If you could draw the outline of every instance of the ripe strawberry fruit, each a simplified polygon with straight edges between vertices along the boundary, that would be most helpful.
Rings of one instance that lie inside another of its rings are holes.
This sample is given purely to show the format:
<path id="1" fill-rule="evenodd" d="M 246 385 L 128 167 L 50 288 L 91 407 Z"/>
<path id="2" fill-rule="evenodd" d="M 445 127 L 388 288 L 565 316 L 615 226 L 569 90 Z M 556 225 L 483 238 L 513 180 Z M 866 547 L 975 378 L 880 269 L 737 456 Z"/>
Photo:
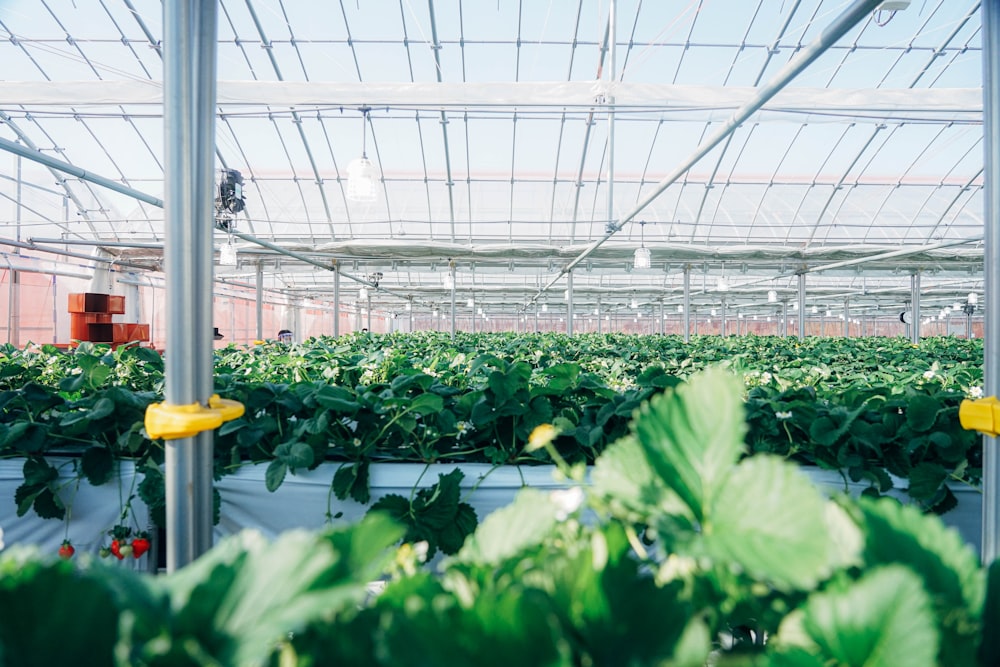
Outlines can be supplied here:
<path id="1" fill-rule="evenodd" d="M 124 556 L 121 551 L 121 546 L 118 539 L 113 539 L 110 546 L 110 551 L 117 559 L 122 560 Z"/>
<path id="2" fill-rule="evenodd" d="M 75 553 L 75 549 L 71 543 L 70 540 L 66 539 L 62 543 L 58 550 L 58 554 L 61 558 L 66 559 L 70 559 Z"/>
<path id="3" fill-rule="evenodd" d="M 150 543 L 149 539 L 142 535 L 141 535 L 133 539 L 131 546 L 132 546 L 132 553 L 134 558 L 139 558 L 150 549 Z"/>

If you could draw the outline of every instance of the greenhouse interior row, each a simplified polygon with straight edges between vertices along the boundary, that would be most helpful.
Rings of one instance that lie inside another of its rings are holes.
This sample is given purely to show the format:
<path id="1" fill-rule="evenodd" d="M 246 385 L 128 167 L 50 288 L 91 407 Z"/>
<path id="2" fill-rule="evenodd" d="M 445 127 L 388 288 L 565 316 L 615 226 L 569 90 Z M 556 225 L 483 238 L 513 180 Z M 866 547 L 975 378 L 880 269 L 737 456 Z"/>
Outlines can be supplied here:
<path id="1" fill-rule="evenodd" d="M 330 0 L 0 0 L 0 552 L 0 664 L 39 664 L 91 652 L 99 664 L 413 664 L 491 664 L 560 665 L 1000 665 L 1000 510 L 1000 348 L 1000 0 Z M 87 604 L 86 621 L 16 614 L 14 600 L 47 598 L 59 609 Z M 46 643 L 26 628 L 54 630 L 67 641 Z"/>

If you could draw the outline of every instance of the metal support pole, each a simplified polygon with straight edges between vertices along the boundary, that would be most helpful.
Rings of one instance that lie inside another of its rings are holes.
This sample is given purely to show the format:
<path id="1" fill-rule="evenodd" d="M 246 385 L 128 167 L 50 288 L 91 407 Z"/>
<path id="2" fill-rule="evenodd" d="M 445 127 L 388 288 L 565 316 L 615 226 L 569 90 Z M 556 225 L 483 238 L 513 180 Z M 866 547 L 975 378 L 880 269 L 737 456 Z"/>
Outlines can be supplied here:
<path id="1" fill-rule="evenodd" d="M 334 279 L 333 290 L 333 337 L 339 337 L 340 333 L 340 313 L 341 309 L 340 290 L 340 270 L 338 265 L 333 266 Z"/>
<path id="2" fill-rule="evenodd" d="M 665 304 L 663 299 L 660 300 L 659 319 L 659 334 L 662 335 L 664 334 L 665 306 Z"/>
<path id="3" fill-rule="evenodd" d="M 263 325 L 263 263 L 258 261 L 256 266 L 255 277 L 255 294 L 256 340 L 264 340 Z"/>
<path id="4" fill-rule="evenodd" d="M 916 271 L 911 276 L 911 316 L 912 322 L 910 326 L 911 340 L 912 344 L 919 344 L 920 340 L 920 301 L 919 297 L 920 289 L 920 272 Z"/>
<path id="5" fill-rule="evenodd" d="M 164 0 L 164 22 L 165 221 L 166 227 L 164 250 L 167 302 L 166 330 L 170 353 L 165 356 L 165 402 L 174 405 L 207 404 L 213 388 L 212 311 L 214 189 L 213 156 L 215 133 L 217 3 L 194 0 Z M 205 430 L 195 436 L 165 441 L 166 533 L 167 571 L 174 571 L 197 558 L 212 546 L 213 502 L 212 483 L 214 432 Z"/>
<path id="6" fill-rule="evenodd" d="M 798 309 L 798 338 L 800 341 L 805 339 L 805 321 L 806 313 L 805 311 L 806 277 L 803 272 L 798 275 L 798 293 L 797 297 Z"/>
<path id="7" fill-rule="evenodd" d="M 726 328 L 727 310 L 727 305 L 726 298 L 724 295 L 721 300 L 721 308 L 720 312 L 721 316 L 720 325 L 720 335 L 724 338 L 727 334 Z"/>
<path id="8" fill-rule="evenodd" d="M 451 287 L 450 294 L 451 317 L 450 330 L 450 340 L 455 341 L 456 329 L 456 268 L 454 262 L 451 262 L 449 267 Z"/>
<path id="9" fill-rule="evenodd" d="M 1000 351 L 998 337 L 1000 333 L 1000 242 L 1000 161 L 1000 0 L 986 0 L 982 5 L 982 16 L 984 120 L 984 215 L 985 237 L 984 262 L 985 316 L 984 320 L 985 396 L 997 396 L 1000 392 Z M 984 437 L 982 486 L 983 495 L 982 563 L 990 564 L 1000 555 L 1000 455 L 996 437 Z"/>
<path id="10" fill-rule="evenodd" d="M 780 336 L 784 337 L 788 337 L 788 300 L 783 298 L 782 303 L 781 326 L 781 331 Z"/>
<path id="11" fill-rule="evenodd" d="M 602 325 L 601 304 L 600 295 L 597 298 L 596 314 L 597 324 L 597 333 L 600 334 L 602 333 Z"/>
<path id="12" fill-rule="evenodd" d="M 684 343 L 690 342 L 690 275 L 691 269 L 690 265 L 686 265 L 683 274 L 683 307 L 684 311 L 683 315 Z"/>
<path id="13" fill-rule="evenodd" d="M 371 318 L 371 291 L 366 289 L 366 327 L 369 333 L 372 331 Z"/>
<path id="14" fill-rule="evenodd" d="M 567 317 L 566 330 L 568 335 L 573 335 L 573 305 L 574 301 L 573 282 L 573 273 L 569 272 L 567 275 Z"/>
<path id="15" fill-rule="evenodd" d="M 844 330 L 843 334 L 845 338 L 850 338 L 850 301 L 849 297 L 845 297 L 844 302 Z"/>

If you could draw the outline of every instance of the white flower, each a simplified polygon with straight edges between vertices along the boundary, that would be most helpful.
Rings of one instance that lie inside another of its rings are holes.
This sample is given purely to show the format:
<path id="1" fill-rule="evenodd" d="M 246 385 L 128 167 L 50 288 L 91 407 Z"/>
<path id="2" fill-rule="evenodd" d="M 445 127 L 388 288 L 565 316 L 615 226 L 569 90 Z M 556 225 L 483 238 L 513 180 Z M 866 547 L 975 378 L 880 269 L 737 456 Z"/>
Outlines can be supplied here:
<path id="1" fill-rule="evenodd" d="M 982 387 L 975 386 L 970 388 L 969 388 L 968 392 L 970 397 L 978 399 L 983 397 L 983 391 Z"/>
<path id="2" fill-rule="evenodd" d="M 934 378 L 936 374 L 934 370 L 933 369 L 926 371 L 923 373 L 923 377 L 928 380 L 930 380 Z"/>
<path id="3" fill-rule="evenodd" d="M 474 429 L 471 423 L 467 421 L 459 421 L 456 425 L 457 435 L 457 439 L 461 439 L 469 432 Z"/>
<path id="4" fill-rule="evenodd" d="M 577 510 L 582 505 L 584 498 L 584 493 L 581 487 L 575 486 L 568 489 L 564 489 L 552 491 L 549 495 L 551 500 L 556 507 L 556 517 L 558 521 L 564 521 L 571 514 Z"/>
<path id="5" fill-rule="evenodd" d="M 356 436 L 353 440 L 353 446 L 355 447 L 359 447 L 362 445 L 362 441 L 358 438 Z"/>
<path id="6" fill-rule="evenodd" d="M 779 411 L 775 413 L 775 417 L 780 420 L 787 420 L 792 418 L 792 411 Z"/>
<path id="7" fill-rule="evenodd" d="M 771 373 L 765 371 L 761 376 L 761 382 L 763 383 L 767 383 L 771 382 L 772 378 L 772 377 Z"/>

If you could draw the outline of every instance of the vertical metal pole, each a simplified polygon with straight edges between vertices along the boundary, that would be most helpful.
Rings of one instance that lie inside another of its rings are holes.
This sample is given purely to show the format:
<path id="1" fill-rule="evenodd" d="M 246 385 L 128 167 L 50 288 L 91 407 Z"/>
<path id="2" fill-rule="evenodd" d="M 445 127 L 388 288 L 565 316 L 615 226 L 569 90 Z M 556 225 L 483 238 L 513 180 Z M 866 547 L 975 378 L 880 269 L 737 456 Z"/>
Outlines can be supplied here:
<path id="1" fill-rule="evenodd" d="M 536 332 L 540 331 L 539 326 L 538 317 L 539 307 L 536 301 L 534 312 L 534 327 Z"/>
<path id="2" fill-rule="evenodd" d="M 798 338 L 800 341 L 805 339 L 805 319 L 806 315 L 805 311 L 806 277 L 804 273 L 798 273 L 798 293 L 797 297 L 798 309 Z"/>
<path id="3" fill-rule="evenodd" d="M 264 340 L 263 323 L 263 264 L 259 260 L 256 265 L 255 276 L 255 296 L 256 340 Z"/>
<path id="4" fill-rule="evenodd" d="M 985 315 L 984 320 L 985 396 L 997 396 L 1000 392 L 1000 340 L 1000 247 L 1000 229 L 1000 143 L 1000 0 L 986 0 L 982 5 L 982 14 L 984 121 L 984 184 L 985 264 L 984 287 Z M 982 563 L 992 563 L 1000 554 L 1000 454 L 996 437 L 984 437 L 982 486 L 983 500 Z"/>
<path id="5" fill-rule="evenodd" d="M 20 272 L 12 268 L 9 273 L 8 322 L 8 342 L 16 346 L 20 346 Z M 15 225 L 16 229 L 16 241 L 21 242 L 22 186 L 22 158 L 19 154 L 16 159 Z M 18 257 L 21 253 L 20 247 L 15 247 L 13 253 Z"/>
<path id="6" fill-rule="evenodd" d="M 450 340 L 454 341 L 456 333 L 456 268 L 454 262 L 451 262 L 449 268 L 451 284 L 450 296 L 451 306 Z"/>
<path id="7" fill-rule="evenodd" d="M 57 279 L 56 274 L 51 276 L 52 306 L 52 329 L 53 333 L 52 342 L 54 345 L 57 341 L 58 314 L 57 307 L 58 300 Z"/>
<path id="8" fill-rule="evenodd" d="M 608 111 L 608 150 L 607 195 L 607 225 L 610 230 L 616 223 L 614 204 L 614 188 L 616 175 L 615 166 L 615 97 L 610 91 L 606 100 Z M 617 0 L 610 0 L 608 19 L 608 45 L 609 53 L 607 75 L 608 90 L 612 91 L 617 74 L 616 63 L 616 20 Z M 572 280 L 572 273 L 568 278 Z"/>
<path id="9" fill-rule="evenodd" d="M 410 300 L 410 307 L 407 311 L 408 315 L 409 332 L 413 333 L 413 312 L 412 297 Z"/>
<path id="10" fill-rule="evenodd" d="M 780 336 L 784 337 L 788 336 L 788 303 L 787 299 L 782 299 L 781 325 L 781 329 Z"/>
<path id="11" fill-rule="evenodd" d="M 573 271 L 567 272 L 567 319 L 566 330 L 568 335 L 573 336 L 573 306 L 574 302 L 573 281 Z"/>
<path id="12" fill-rule="evenodd" d="M 165 221 L 166 329 L 170 353 L 165 356 L 165 400 L 170 405 L 206 404 L 213 388 L 212 326 L 212 230 L 214 190 L 214 172 L 217 3 L 194 0 L 164 0 Z M 195 436 L 165 441 L 166 538 L 167 571 L 183 567 L 211 547 L 213 506 L 212 481 L 214 432 L 205 430 Z"/>
<path id="13" fill-rule="evenodd" d="M 366 327 L 369 333 L 372 332 L 371 317 L 371 290 L 366 290 Z"/>
<path id="14" fill-rule="evenodd" d="M 850 301 L 849 297 L 845 297 L 844 302 L 844 329 L 843 334 L 845 338 L 850 338 Z"/>
<path id="15" fill-rule="evenodd" d="M 597 300 L 596 312 L 597 326 L 597 333 L 600 334 L 602 333 L 602 325 L 601 302 L 599 294 Z"/>
<path id="16" fill-rule="evenodd" d="M 333 337 L 339 337 L 340 333 L 340 316 L 341 310 L 340 287 L 340 273 L 339 264 L 333 267 L 334 278 L 333 307 Z M 412 317 L 411 319 L 411 330 L 412 328 Z"/>
<path id="17" fill-rule="evenodd" d="M 721 316 L 720 325 L 720 335 L 724 338 L 727 334 L 726 328 L 727 310 L 727 305 L 726 298 L 724 295 L 721 300 L 721 308 L 720 312 Z"/>
<path id="18" fill-rule="evenodd" d="M 919 297 L 920 289 L 920 272 L 916 271 L 911 276 L 911 316 L 912 322 L 910 326 L 911 341 L 914 345 L 920 343 L 920 301 Z"/>
<path id="19" fill-rule="evenodd" d="M 691 269 L 690 265 L 686 265 L 683 274 L 683 307 L 684 311 L 683 315 L 684 343 L 690 342 L 690 274 Z"/>

